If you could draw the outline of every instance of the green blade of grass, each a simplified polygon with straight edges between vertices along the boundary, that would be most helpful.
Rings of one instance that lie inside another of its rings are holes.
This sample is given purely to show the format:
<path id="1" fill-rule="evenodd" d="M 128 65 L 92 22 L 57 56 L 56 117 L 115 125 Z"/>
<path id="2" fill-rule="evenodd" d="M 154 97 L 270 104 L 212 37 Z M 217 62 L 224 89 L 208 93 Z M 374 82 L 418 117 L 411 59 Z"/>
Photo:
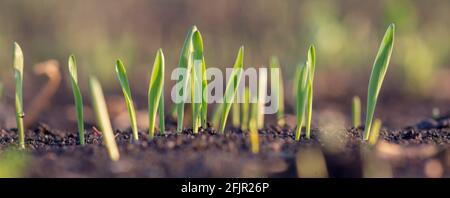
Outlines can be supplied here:
<path id="1" fill-rule="evenodd" d="M 352 102 L 352 119 L 353 127 L 356 128 L 360 126 L 361 124 L 361 105 L 360 98 L 358 96 L 354 96 Z"/>
<path id="2" fill-rule="evenodd" d="M 258 128 L 257 124 L 258 114 L 258 104 L 256 101 L 255 103 L 251 103 L 251 112 L 249 124 L 249 131 L 251 152 L 255 154 L 259 152 L 259 143 Z"/>
<path id="3" fill-rule="evenodd" d="M 125 100 L 129 116 L 134 141 L 138 141 L 138 131 L 136 115 L 134 104 L 132 97 L 128 79 L 126 70 L 122 61 L 117 59 L 116 63 L 115 68 L 121 87 Z"/>
<path id="4" fill-rule="evenodd" d="M 185 93 L 187 85 L 189 81 L 189 77 L 190 69 L 190 64 L 191 66 L 190 60 L 193 49 L 192 48 L 192 38 L 193 34 L 197 31 L 197 27 L 193 26 L 189 31 L 185 39 L 183 46 L 181 50 L 179 62 L 178 67 L 186 70 L 186 75 L 183 76 L 187 79 L 181 79 L 176 83 L 183 87 L 177 89 L 177 90 L 181 90 L 182 94 L 181 93 L 182 97 Z M 176 104 L 177 110 L 177 132 L 181 132 L 183 130 L 184 110 L 184 100 L 182 99 L 178 101 L 182 101 Z M 179 83 L 183 81 L 185 81 L 183 83 Z"/>
<path id="5" fill-rule="evenodd" d="M 83 105 L 83 101 L 80 89 L 78 83 L 77 67 L 76 60 L 74 54 L 69 57 L 68 63 L 69 71 L 71 79 L 71 83 L 74 99 L 74 101 L 76 109 L 76 113 L 78 129 L 78 133 L 80 145 L 85 145 L 85 131 L 84 124 Z"/>
<path id="6" fill-rule="evenodd" d="M 307 88 L 308 93 L 306 115 L 306 139 L 310 139 L 311 126 L 312 114 L 313 93 L 313 85 L 315 69 L 316 61 L 315 49 L 314 45 L 311 45 L 308 51 L 307 60 L 307 66 L 309 67 L 308 88 Z"/>
<path id="7" fill-rule="evenodd" d="M 25 134 L 24 123 L 23 118 L 24 120 L 23 97 L 23 71 L 24 59 L 22 51 L 20 46 L 16 43 L 14 43 L 13 64 L 15 80 L 15 100 L 16 120 L 17 128 L 19 135 L 19 147 L 23 149 L 24 147 L 25 149 Z"/>
<path id="8" fill-rule="evenodd" d="M 148 97 L 149 119 L 149 133 L 150 139 L 153 139 L 154 135 L 155 124 L 156 116 L 160 102 L 162 93 L 163 92 L 164 74 L 165 67 L 164 62 L 164 55 L 161 49 L 160 48 L 157 52 L 155 60 L 153 66 L 151 77 L 149 85 Z M 159 119 L 163 119 L 165 118 L 161 118 Z"/>
<path id="9" fill-rule="evenodd" d="M 202 101 L 200 109 L 201 113 L 201 124 L 203 128 L 207 128 L 207 107 L 208 109 L 207 102 L 207 82 L 206 67 L 203 48 L 203 40 L 201 34 L 199 30 L 197 30 L 193 35 L 192 39 L 193 47 L 193 56 L 194 60 L 201 60 L 201 93 Z"/>
<path id="10" fill-rule="evenodd" d="M 242 130 L 247 130 L 249 127 L 249 119 L 250 113 L 249 115 L 250 105 L 250 91 L 248 87 L 245 87 L 244 92 L 244 102 L 242 105 L 242 124 L 241 126 Z"/>
<path id="11" fill-rule="evenodd" d="M 192 37 L 193 52 L 192 55 L 193 67 L 191 77 L 191 87 L 192 93 L 191 91 L 192 102 L 193 132 L 198 134 L 198 129 L 203 121 L 204 120 L 202 111 L 204 111 L 203 107 L 205 102 L 202 96 L 204 95 L 205 91 L 203 90 L 204 86 L 203 87 L 204 82 L 203 81 L 206 76 L 206 71 L 204 71 L 205 67 L 204 63 L 203 48 L 203 41 L 200 33 L 197 29 L 194 33 Z"/>
<path id="12" fill-rule="evenodd" d="M 272 79 L 274 83 L 275 86 L 273 87 L 274 95 L 275 96 L 278 103 L 277 120 L 277 124 L 282 127 L 285 125 L 284 103 L 284 87 L 283 78 L 280 70 L 279 79 Z M 271 68 L 276 68 L 281 69 L 280 66 L 278 58 L 274 55 L 271 59 L 270 64 Z"/>
<path id="13" fill-rule="evenodd" d="M 296 99 L 296 103 L 297 123 L 297 128 L 295 140 L 297 141 L 300 139 L 301 131 L 303 124 L 304 117 L 306 108 L 306 105 L 308 93 L 308 87 L 309 71 L 309 67 L 305 64 L 304 66 L 300 66 L 299 75 L 297 78 L 298 80 L 297 84 Z"/>
<path id="14" fill-rule="evenodd" d="M 236 94 L 241 78 L 243 70 L 244 49 L 243 45 L 239 50 L 230 78 L 229 82 L 227 84 L 225 91 L 225 98 L 224 105 L 222 111 L 222 115 L 220 123 L 220 131 L 223 135 L 224 134 L 227 118 Z"/>
<path id="15" fill-rule="evenodd" d="M 96 119 L 102 133 L 104 142 L 108 152 L 109 158 L 113 161 L 119 160 L 120 156 L 119 152 L 111 124 L 106 104 L 101 85 L 98 80 L 94 77 L 90 77 L 89 82 L 89 88 L 93 107 Z"/>
<path id="16" fill-rule="evenodd" d="M 393 48 L 394 42 L 395 25 L 391 24 L 388 28 L 381 43 L 380 47 L 374 62 L 369 82 L 367 100 L 367 108 L 365 126 L 364 140 L 368 140 L 370 135 L 372 122 L 377 101 L 380 90 L 388 67 Z"/>

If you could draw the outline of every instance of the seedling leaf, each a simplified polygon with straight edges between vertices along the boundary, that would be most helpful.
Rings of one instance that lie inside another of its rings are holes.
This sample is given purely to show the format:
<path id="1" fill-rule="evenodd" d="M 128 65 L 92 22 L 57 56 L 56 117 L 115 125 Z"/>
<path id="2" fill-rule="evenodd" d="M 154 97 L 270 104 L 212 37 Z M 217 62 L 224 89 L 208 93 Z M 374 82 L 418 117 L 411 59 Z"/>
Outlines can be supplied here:
<path id="1" fill-rule="evenodd" d="M 297 128 L 296 135 L 295 139 L 298 141 L 300 139 L 301 131 L 303 124 L 304 117 L 305 113 L 307 99 L 308 93 L 308 85 L 309 71 L 309 67 L 305 64 L 304 66 L 300 66 L 299 75 L 297 78 L 298 80 L 297 84 L 296 99 L 296 103 L 297 123 Z"/>
<path id="2" fill-rule="evenodd" d="M 134 104 L 132 97 L 126 70 L 122 61 L 117 59 L 116 63 L 115 68 L 121 87 L 125 100 L 129 116 L 134 141 L 138 141 L 138 131 L 136 115 Z"/>
<path id="3" fill-rule="evenodd" d="M 364 140 L 368 140 L 371 130 L 372 121 L 379 93 L 387 70 L 392 52 L 394 43 L 395 24 L 391 24 L 388 28 L 381 43 L 380 47 L 374 62 L 369 82 L 367 100 L 367 111 L 366 116 L 365 127 Z"/>
<path id="4" fill-rule="evenodd" d="M 25 139 L 23 119 L 24 119 L 23 100 L 23 65 L 24 61 L 23 54 L 21 48 L 18 43 L 14 43 L 13 64 L 15 80 L 15 102 L 16 118 L 17 128 L 19 135 L 19 147 L 23 149 L 25 148 Z"/>
<path id="5" fill-rule="evenodd" d="M 306 139 L 310 139 L 311 126 L 312 114 L 313 93 L 313 86 L 314 76 L 316 61 L 316 54 L 314 45 L 311 45 L 308 51 L 307 60 L 307 64 L 309 72 L 308 83 L 308 91 L 307 101 L 306 118 Z"/>
<path id="6" fill-rule="evenodd" d="M 101 85 L 98 80 L 94 77 L 90 77 L 89 83 L 89 87 L 92 103 L 92 104 L 97 122 L 103 135 L 103 139 L 108 152 L 109 157 L 113 161 L 119 160 L 120 156 L 119 152 L 111 124 L 106 104 Z"/>
<path id="7" fill-rule="evenodd" d="M 225 127 L 228 115 L 230 110 L 240 82 L 243 70 L 244 49 L 243 45 L 239 50 L 230 78 L 230 79 L 227 84 L 225 91 L 225 99 L 220 124 L 221 124 L 220 128 L 220 132 L 223 134 L 225 130 Z"/>
<path id="8" fill-rule="evenodd" d="M 185 92 L 189 81 L 189 75 L 191 67 L 191 61 L 190 63 L 191 55 L 193 50 L 192 43 L 192 38 L 193 34 L 197 31 L 197 27 L 193 26 L 189 31 L 185 39 L 183 46 L 181 50 L 179 62 L 178 67 L 183 69 L 186 71 L 186 75 L 184 75 L 185 79 L 181 79 L 176 83 L 183 87 L 176 89 L 178 90 L 182 90 L 182 94 L 181 95 L 183 96 L 187 93 Z M 182 102 L 180 102 L 176 104 L 177 110 L 177 132 L 181 132 L 183 130 L 184 108 L 184 100 L 178 100 Z M 179 83 L 182 82 L 184 83 Z"/>
<path id="9" fill-rule="evenodd" d="M 164 55 L 161 49 L 160 48 L 157 52 L 153 67 L 150 81 L 149 86 L 148 96 L 149 114 L 149 131 L 150 139 L 153 139 L 154 135 L 155 123 L 156 116 L 160 102 L 163 90 L 164 76 L 165 63 L 164 62 Z M 165 119 L 161 117 L 160 117 L 160 119 Z"/>
<path id="10" fill-rule="evenodd" d="M 69 57 L 68 63 L 69 71 L 71 79 L 71 83 L 76 111 L 77 122 L 78 128 L 78 133 L 80 145 L 85 145 L 85 131 L 84 124 L 83 105 L 83 101 L 80 89 L 78 83 L 77 71 L 77 67 L 76 60 L 74 54 Z"/>

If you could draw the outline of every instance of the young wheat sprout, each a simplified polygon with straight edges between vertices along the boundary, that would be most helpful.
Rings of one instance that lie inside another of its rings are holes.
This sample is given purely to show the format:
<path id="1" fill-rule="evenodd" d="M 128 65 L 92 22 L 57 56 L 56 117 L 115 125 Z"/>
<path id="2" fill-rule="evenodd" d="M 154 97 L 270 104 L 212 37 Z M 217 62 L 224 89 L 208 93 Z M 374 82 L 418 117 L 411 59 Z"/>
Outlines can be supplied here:
<path id="1" fill-rule="evenodd" d="M 225 90 L 225 98 L 224 105 L 222 111 L 222 115 L 220 123 L 220 131 L 223 135 L 224 134 L 227 118 L 236 94 L 238 89 L 238 88 L 241 78 L 243 70 L 244 49 L 243 45 L 239 50 L 230 78 Z"/>
<path id="2" fill-rule="evenodd" d="M 207 87 L 206 80 L 206 68 L 203 53 L 203 41 L 200 33 L 198 30 L 194 32 L 192 39 L 193 51 L 192 55 L 193 67 L 191 75 L 191 91 L 193 115 L 192 114 L 193 128 L 193 132 L 197 133 L 200 126 L 203 122 L 203 126 L 206 127 L 207 105 L 206 96 L 206 85 Z"/>
<path id="3" fill-rule="evenodd" d="M 95 77 L 91 77 L 89 80 L 89 88 L 93 107 L 96 119 L 102 133 L 104 142 L 108 152 L 109 157 L 113 161 L 119 160 L 120 156 L 119 152 L 113 131 L 110 121 L 106 104 L 101 85 Z"/>
<path id="4" fill-rule="evenodd" d="M 13 64 L 15 80 L 15 100 L 16 120 L 17 128 L 19 136 L 19 147 L 23 149 L 25 148 L 25 135 L 24 122 L 23 118 L 24 119 L 23 96 L 23 70 L 24 60 L 22 51 L 20 47 L 17 43 L 14 43 Z"/>
<path id="5" fill-rule="evenodd" d="M 391 24 L 388 28 L 381 43 L 380 47 L 374 62 L 369 82 L 367 100 L 367 108 L 365 126 L 364 140 L 368 140 L 370 136 L 372 121 L 379 93 L 388 67 L 393 48 L 394 42 L 395 25 Z"/>
<path id="6" fill-rule="evenodd" d="M 117 59 L 116 63 L 115 68 L 124 97 L 129 115 L 130 122 L 134 141 L 138 141 L 138 131 L 136 115 L 134 104 L 131 94 L 131 90 L 130 88 L 126 70 L 122 61 Z"/>
<path id="7" fill-rule="evenodd" d="M 255 154 L 259 153 L 259 139 L 257 121 L 258 117 L 257 113 L 258 109 L 258 103 L 251 103 L 251 113 L 249 125 L 249 134 L 250 138 L 251 152 Z"/>
<path id="8" fill-rule="evenodd" d="M 245 87 L 244 92 L 244 102 L 242 105 L 242 124 L 241 126 L 242 130 L 247 130 L 249 127 L 249 116 L 250 104 L 249 106 L 250 100 L 250 91 L 248 87 Z"/>
<path id="9" fill-rule="evenodd" d="M 315 69 L 316 61 L 315 49 L 314 45 L 311 45 L 308 51 L 307 58 L 307 64 L 309 71 L 308 83 L 307 88 L 308 95 L 307 98 L 306 121 L 306 139 L 310 139 L 311 126 L 312 114 L 313 93 L 313 85 Z"/>
<path id="10" fill-rule="evenodd" d="M 164 72 L 165 68 L 164 59 L 164 54 L 160 48 L 157 52 L 153 67 L 150 81 L 149 86 L 148 97 L 149 129 L 149 133 L 150 139 L 154 138 L 155 123 L 157 111 L 159 106 L 161 102 L 163 92 Z M 160 113 L 160 120 L 165 118 L 163 118 Z"/>
<path id="11" fill-rule="evenodd" d="M 185 70 L 186 71 L 186 75 L 182 75 L 186 78 L 185 79 L 181 79 L 176 83 L 183 87 L 176 90 L 181 90 L 182 92 L 181 94 L 182 96 L 186 94 L 186 88 L 189 82 L 189 75 L 191 68 L 192 68 L 190 59 L 192 58 L 191 56 L 193 49 L 192 44 L 192 40 L 193 34 L 197 31 L 197 27 L 193 26 L 189 31 L 185 39 L 183 46 L 181 50 L 179 62 L 178 67 Z M 180 102 L 176 104 L 177 112 L 177 132 L 181 132 L 183 130 L 184 112 L 184 104 L 185 104 L 183 99 L 179 99 Z"/>
<path id="12" fill-rule="evenodd" d="M 297 123 L 297 128 L 295 140 L 298 141 L 300 140 L 301 131 L 303 124 L 304 117 L 306 108 L 308 92 L 308 84 L 309 72 L 309 68 L 306 64 L 302 66 L 301 66 L 297 76 L 298 82 L 297 81 L 296 102 Z"/>
<path id="13" fill-rule="evenodd" d="M 78 133 L 80 145 L 85 145 L 85 130 L 84 126 L 83 105 L 83 101 L 80 89 L 78 83 L 77 67 L 75 58 L 72 54 L 69 58 L 68 63 L 69 71 L 71 79 L 71 83 L 74 99 L 74 101 L 76 109 L 76 113 L 78 129 Z"/>

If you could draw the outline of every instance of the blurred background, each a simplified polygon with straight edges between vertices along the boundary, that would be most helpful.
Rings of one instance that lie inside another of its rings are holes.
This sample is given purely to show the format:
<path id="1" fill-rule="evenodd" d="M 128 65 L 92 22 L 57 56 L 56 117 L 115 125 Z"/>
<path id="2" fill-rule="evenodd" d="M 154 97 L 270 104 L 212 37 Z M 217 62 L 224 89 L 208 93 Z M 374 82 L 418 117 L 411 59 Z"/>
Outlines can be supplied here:
<path id="1" fill-rule="evenodd" d="M 156 50 L 162 47 L 166 58 L 166 95 L 174 82 L 170 80 L 170 72 L 177 65 L 180 50 L 189 26 L 197 25 L 203 35 L 206 61 L 208 67 L 231 67 L 238 49 L 241 45 L 245 46 L 245 65 L 254 67 L 267 66 L 271 55 L 279 56 L 287 90 L 290 85 L 297 64 L 305 60 L 306 50 L 311 43 L 317 47 L 316 104 L 314 108 L 321 112 L 334 108 L 347 116 L 352 95 L 359 95 L 364 101 L 371 68 L 380 42 L 389 23 L 395 23 L 397 28 L 393 55 L 380 98 L 380 105 L 386 104 L 386 108 L 410 101 L 419 101 L 427 112 L 433 106 L 445 106 L 450 98 L 450 0 L 392 0 L 369 1 L 347 0 L 274 1 L 266 0 L 253 1 L 247 0 L 194 0 L 190 1 L 172 0 L 133 0 L 123 1 L 89 0 L 68 1 L 54 0 L 1 0 L 0 5 L 0 80 L 5 86 L 3 99 L 4 109 L 3 114 L 8 113 L 14 127 L 12 108 L 14 93 L 12 69 L 12 47 L 15 40 L 21 45 L 25 56 L 25 108 L 30 107 L 39 94 L 47 94 L 45 101 L 34 105 L 54 108 L 44 108 L 40 112 L 38 120 L 59 128 L 75 127 L 73 112 L 68 106 L 73 102 L 67 68 L 67 58 L 71 53 L 77 57 L 81 87 L 87 100 L 87 80 L 90 75 L 96 75 L 101 81 L 111 104 L 121 104 L 121 93 L 114 69 L 115 60 L 121 58 L 127 68 L 133 94 L 137 99 L 137 107 L 145 112 L 148 81 Z M 37 63 L 59 65 L 61 76 L 59 80 L 51 74 L 33 69 Z M 397 115 L 380 109 L 380 115 L 387 119 L 387 124 L 394 127 L 407 125 L 388 120 Z M 68 122 L 53 119 L 64 116 L 68 117 Z M 420 113 L 421 104 L 410 108 Z M 116 105 L 123 109 L 109 111 L 126 111 L 124 105 Z M 293 98 L 287 95 L 288 106 Z M 423 118 L 428 113 L 418 114 Z M 11 121 L 4 121 L 7 126 Z M 58 61 L 45 62 L 51 59 Z"/>

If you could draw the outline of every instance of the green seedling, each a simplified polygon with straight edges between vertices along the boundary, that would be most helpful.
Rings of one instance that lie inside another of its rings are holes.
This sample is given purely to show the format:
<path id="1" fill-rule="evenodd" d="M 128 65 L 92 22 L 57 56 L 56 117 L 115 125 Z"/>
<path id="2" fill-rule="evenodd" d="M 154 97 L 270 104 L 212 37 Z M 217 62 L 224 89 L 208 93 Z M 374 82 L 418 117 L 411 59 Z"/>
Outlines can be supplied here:
<path id="1" fill-rule="evenodd" d="M 280 70 L 280 74 L 279 79 L 273 79 L 271 80 L 275 83 L 273 89 L 273 93 L 278 103 L 277 122 L 278 125 L 282 127 L 285 125 L 285 121 L 284 104 L 284 87 L 283 78 Z M 271 59 L 270 64 L 271 68 L 280 68 L 280 66 L 279 61 L 277 57 L 273 56 Z"/>
<path id="2" fill-rule="evenodd" d="M 306 139 L 310 139 L 311 126 L 312 114 L 313 93 L 313 86 L 315 69 L 316 61 L 316 54 L 314 45 L 311 45 L 308 51 L 307 56 L 307 64 L 309 72 L 308 83 L 307 87 L 308 94 L 307 99 L 306 120 Z"/>
<path id="3" fill-rule="evenodd" d="M 185 95 L 186 88 L 188 84 L 189 80 L 189 75 L 191 68 L 191 60 L 190 62 L 192 52 L 193 50 L 192 44 L 192 40 L 193 34 L 197 31 L 197 27 L 193 26 L 189 31 L 185 39 L 183 46 L 181 50 L 179 62 L 178 67 L 185 70 L 187 75 L 183 75 L 185 79 L 179 79 L 176 83 L 183 87 L 178 87 L 177 90 L 181 90 L 181 96 Z M 177 110 L 177 132 L 181 132 L 183 130 L 184 110 L 184 100 L 179 98 L 178 99 L 180 102 L 176 104 Z"/>
<path id="4" fill-rule="evenodd" d="M 68 63 L 69 71 L 71 79 L 71 83 L 74 99 L 74 101 L 76 109 L 76 113 L 78 129 L 78 133 L 80 145 L 85 145 L 85 131 L 84 124 L 83 105 L 83 101 L 80 89 L 78 83 L 77 66 L 75 57 L 72 54 L 69 58 Z"/>
<path id="5" fill-rule="evenodd" d="M 17 128 L 19 135 L 19 147 L 23 149 L 25 148 L 24 119 L 25 113 L 24 115 L 23 100 L 23 70 L 24 60 L 22 51 L 20 47 L 17 43 L 14 43 L 13 66 L 14 70 L 15 82 L 15 102 L 16 118 Z"/>
<path id="6" fill-rule="evenodd" d="M 244 92 L 244 101 L 242 105 L 242 124 L 241 126 L 242 130 L 247 130 L 249 127 L 249 119 L 250 113 L 249 115 L 250 105 L 250 91 L 248 87 L 245 87 Z"/>
<path id="7" fill-rule="evenodd" d="M 358 96 L 354 96 L 352 102 L 352 123 L 354 128 L 356 128 L 360 126 L 361 124 L 361 102 L 359 97 Z"/>
<path id="8" fill-rule="evenodd" d="M 239 128 L 240 122 L 240 104 L 239 106 L 237 95 L 235 95 L 234 103 L 232 105 L 232 126 L 235 128 Z"/>
<path id="9" fill-rule="evenodd" d="M 364 140 L 368 140 L 370 136 L 372 121 L 379 93 L 388 67 L 393 48 L 394 42 L 395 25 L 391 24 L 388 28 L 381 43 L 380 47 L 374 62 L 369 82 L 367 100 L 367 111 L 366 116 L 365 127 Z"/>
<path id="10" fill-rule="evenodd" d="M 136 113 L 133 100 L 132 97 L 128 79 L 126 70 L 122 61 L 117 59 L 116 63 L 115 68 L 124 97 L 129 115 L 133 137 L 133 141 L 138 141 L 138 129 L 137 124 Z"/>
<path id="11" fill-rule="evenodd" d="M 295 140 L 297 141 L 300 139 L 301 131 L 303 124 L 304 117 L 306 108 L 308 93 L 308 84 L 309 72 L 309 68 L 306 64 L 302 66 L 301 65 L 298 74 L 299 76 L 297 77 L 298 81 L 297 83 L 296 100 L 297 125 L 297 128 Z"/>
<path id="12" fill-rule="evenodd" d="M 89 82 L 89 89 L 91 97 L 92 104 L 97 122 L 103 135 L 103 140 L 107 149 L 109 157 L 113 162 L 119 160 L 120 156 L 119 152 L 111 124 L 106 104 L 104 96 L 101 85 L 98 80 L 94 77 L 90 77 Z"/>
<path id="13" fill-rule="evenodd" d="M 244 47 L 242 46 L 239 50 L 230 78 L 229 82 L 227 84 L 225 91 L 225 98 L 224 105 L 222 111 L 222 115 L 220 123 L 220 131 L 223 135 L 224 134 L 227 118 L 236 94 L 238 89 L 239 84 L 242 76 L 243 68 L 244 51 Z"/>
<path id="14" fill-rule="evenodd" d="M 206 89 L 207 85 L 206 76 L 206 67 L 203 52 L 203 41 L 200 33 L 198 30 L 194 32 L 192 38 L 193 51 L 192 55 L 193 67 L 191 75 L 191 91 L 193 115 L 193 132 L 198 134 L 198 129 L 201 125 L 206 129 L 207 109 L 207 93 Z M 201 98 L 201 100 L 197 101 L 198 98 Z"/>
<path id="15" fill-rule="evenodd" d="M 257 124 L 258 114 L 258 104 L 256 101 L 255 103 L 251 103 L 251 113 L 249 125 L 249 134 L 250 138 L 251 152 L 255 154 L 257 154 L 259 151 L 259 143 L 258 128 Z"/>
<path id="16" fill-rule="evenodd" d="M 373 124 L 372 130 L 370 134 L 369 140 L 368 140 L 370 145 L 375 145 L 377 142 L 379 138 L 380 131 L 382 124 L 382 123 L 380 119 L 375 119 L 374 126 Z"/>
<path id="17" fill-rule="evenodd" d="M 158 111 L 158 106 L 161 106 L 161 103 L 163 92 L 164 75 L 165 65 L 164 54 L 160 48 L 157 52 L 156 57 L 154 62 L 151 76 L 149 86 L 148 96 L 149 120 L 149 133 L 150 139 L 154 138 L 155 123 L 157 111 Z M 165 120 L 161 115 L 161 110 L 160 113 L 160 120 Z"/>

